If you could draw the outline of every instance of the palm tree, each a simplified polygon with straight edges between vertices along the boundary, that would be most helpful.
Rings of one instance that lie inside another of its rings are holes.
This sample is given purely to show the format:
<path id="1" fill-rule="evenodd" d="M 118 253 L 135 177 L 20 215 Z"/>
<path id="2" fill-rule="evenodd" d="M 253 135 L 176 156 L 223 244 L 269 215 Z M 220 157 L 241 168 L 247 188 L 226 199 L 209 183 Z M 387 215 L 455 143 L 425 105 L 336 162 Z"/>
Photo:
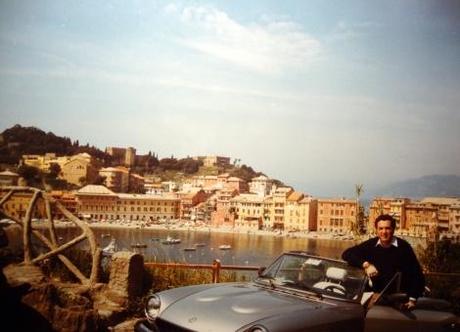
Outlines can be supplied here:
<path id="1" fill-rule="evenodd" d="M 363 232 L 364 228 L 363 221 L 364 221 L 364 217 L 363 215 L 364 213 L 360 203 L 360 198 L 364 191 L 363 186 L 363 184 L 355 184 L 356 205 L 357 206 L 356 221 L 354 227 L 355 234 L 360 234 Z"/>

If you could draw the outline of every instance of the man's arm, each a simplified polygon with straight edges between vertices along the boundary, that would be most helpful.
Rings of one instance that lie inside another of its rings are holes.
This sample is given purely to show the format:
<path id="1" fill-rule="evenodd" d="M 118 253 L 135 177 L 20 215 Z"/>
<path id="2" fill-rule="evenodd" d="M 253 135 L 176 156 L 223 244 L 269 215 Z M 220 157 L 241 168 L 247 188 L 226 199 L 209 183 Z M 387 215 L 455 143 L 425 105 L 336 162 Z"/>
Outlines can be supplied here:
<path id="1" fill-rule="evenodd" d="M 369 250 L 371 246 L 371 239 L 349 248 L 345 250 L 342 254 L 342 259 L 349 263 L 349 264 L 353 266 L 363 268 L 367 268 L 364 263 L 368 263 L 369 257 Z"/>

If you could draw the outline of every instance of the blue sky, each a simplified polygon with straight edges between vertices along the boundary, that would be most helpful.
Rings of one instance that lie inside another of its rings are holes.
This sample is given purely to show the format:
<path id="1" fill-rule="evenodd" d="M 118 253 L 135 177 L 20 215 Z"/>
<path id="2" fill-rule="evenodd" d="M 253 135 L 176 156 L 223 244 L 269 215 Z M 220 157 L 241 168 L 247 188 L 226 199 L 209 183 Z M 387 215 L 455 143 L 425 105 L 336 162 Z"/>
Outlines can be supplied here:
<path id="1" fill-rule="evenodd" d="M 135 146 L 141 154 L 150 150 L 162 157 L 213 154 L 230 156 L 298 189 L 319 196 L 352 195 L 355 183 L 363 183 L 365 188 L 371 189 L 398 180 L 433 174 L 460 174 L 460 1 L 411 1 L 124 1 L 0 1 L 0 131 L 15 124 L 30 125 L 103 148 L 107 146 Z"/>

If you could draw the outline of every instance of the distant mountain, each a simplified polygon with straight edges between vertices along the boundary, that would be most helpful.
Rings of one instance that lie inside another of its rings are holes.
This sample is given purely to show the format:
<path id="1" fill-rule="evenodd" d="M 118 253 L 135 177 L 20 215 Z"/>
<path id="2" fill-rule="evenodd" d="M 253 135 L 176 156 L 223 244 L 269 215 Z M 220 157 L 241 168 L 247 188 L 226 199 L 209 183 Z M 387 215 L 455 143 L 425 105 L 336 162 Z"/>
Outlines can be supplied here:
<path id="1" fill-rule="evenodd" d="M 460 176 L 454 175 L 429 175 L 418 178 L 401 181 L 388 185 L 376 190 L 372 194 L 372 196 L 387 196 L 398 197 L 421 198 L 430 196 L 451 197 L 460 197 Z"/>

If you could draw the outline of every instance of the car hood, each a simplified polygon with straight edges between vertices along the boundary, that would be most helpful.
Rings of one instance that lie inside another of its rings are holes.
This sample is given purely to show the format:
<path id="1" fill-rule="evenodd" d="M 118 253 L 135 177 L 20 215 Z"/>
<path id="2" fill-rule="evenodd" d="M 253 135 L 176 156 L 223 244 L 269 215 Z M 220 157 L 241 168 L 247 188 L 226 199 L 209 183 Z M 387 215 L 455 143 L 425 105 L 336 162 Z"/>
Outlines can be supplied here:
<path id="1" fill-rule="evenodd" d="M 163 309 L 160 318 L 191 330 L 200 331 L 213 331 L 218 327 L 220 331 L 235 331 L 242 327 L 265 318 L 280 315 L 299 310 L 306 316 L 308 311 L 316 311 L 326 306 L 330 308 L 332 304 L 323 303 L 284 293 L 280 289 L 276 290 L 261 287 L 254 284 L 227 284 L 197 291 L 172 301 L 171 297 L 167 301 L 169 305 Z M 167 292 L 163 295 L 167 297 Z"/>

